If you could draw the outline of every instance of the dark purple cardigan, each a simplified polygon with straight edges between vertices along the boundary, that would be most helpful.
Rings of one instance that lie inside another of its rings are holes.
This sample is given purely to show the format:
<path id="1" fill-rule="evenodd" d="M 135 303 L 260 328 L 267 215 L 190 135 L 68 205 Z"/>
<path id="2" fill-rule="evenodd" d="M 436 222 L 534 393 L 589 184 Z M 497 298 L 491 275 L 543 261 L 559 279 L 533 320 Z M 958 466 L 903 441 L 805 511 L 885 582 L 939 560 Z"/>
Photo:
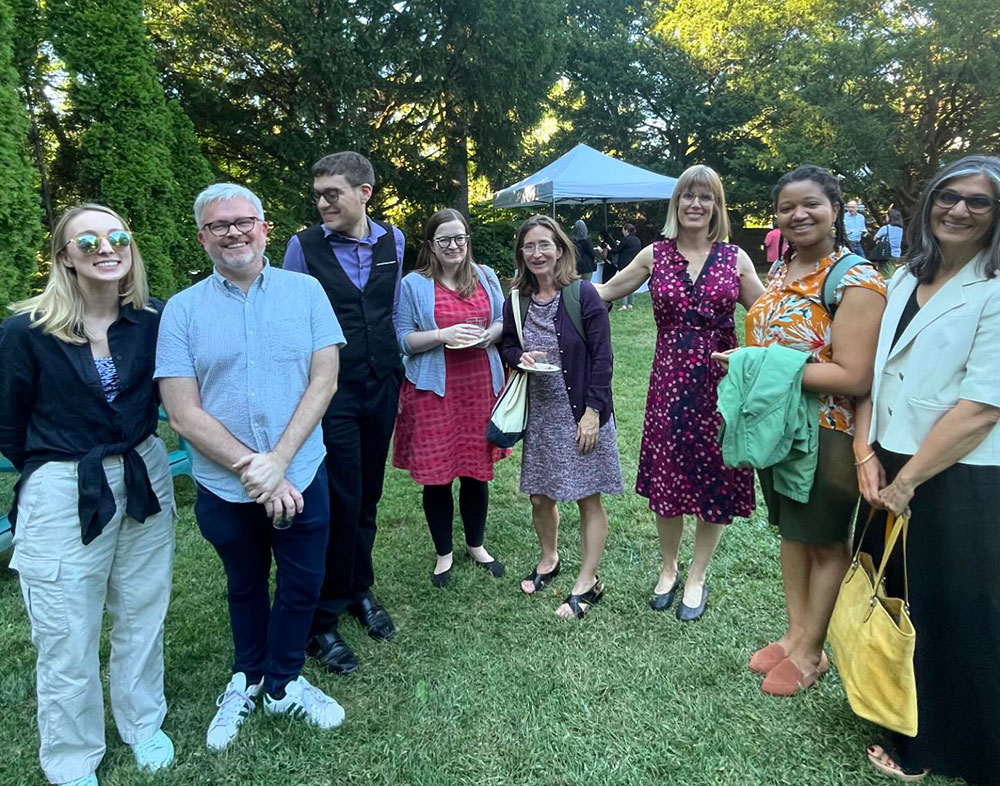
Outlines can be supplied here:
<path id="1" fill-rule="evenodd" d="M 561 357 L 560 362 L 572 411 L 578 423 L 588 406 L 599 413 L 599 421 L 602 426 L 609 420 L 613 412 L 611 385 L 613 365 L 609 318 L 606 305 L 590 282 L 583 280 L 580 292 L 581 314 L 585 337 L 580 336 L 566 312 L 561 298 L 555 314 L 555 327 Z M 500 350 L 501 357 L 510 368 L 517 368 L 523 349 L 517 335 L 511 300 L 508 295 L 503 307 L 503 329 Z"/>

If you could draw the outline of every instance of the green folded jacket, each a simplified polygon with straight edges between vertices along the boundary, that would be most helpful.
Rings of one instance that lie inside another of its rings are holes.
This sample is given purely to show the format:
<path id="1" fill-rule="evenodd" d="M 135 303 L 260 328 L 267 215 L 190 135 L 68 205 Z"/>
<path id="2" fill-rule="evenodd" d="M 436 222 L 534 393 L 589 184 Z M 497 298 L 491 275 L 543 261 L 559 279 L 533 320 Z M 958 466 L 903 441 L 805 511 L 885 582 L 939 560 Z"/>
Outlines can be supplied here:
<path id="1" fill-rule="evenodd" d="M 720 434 L 723 462 L 731 467 L 773 468 L 774 489 L 794 501 L 808 503 L 817 465 L 819 424 L 818 397 L 803 390 L 801 384 L 808 354 L 775 344 L 771 346 L 742 348 L 730 355 L 728 372 L 719 384 L 717 408 L 724 421 Z"/>

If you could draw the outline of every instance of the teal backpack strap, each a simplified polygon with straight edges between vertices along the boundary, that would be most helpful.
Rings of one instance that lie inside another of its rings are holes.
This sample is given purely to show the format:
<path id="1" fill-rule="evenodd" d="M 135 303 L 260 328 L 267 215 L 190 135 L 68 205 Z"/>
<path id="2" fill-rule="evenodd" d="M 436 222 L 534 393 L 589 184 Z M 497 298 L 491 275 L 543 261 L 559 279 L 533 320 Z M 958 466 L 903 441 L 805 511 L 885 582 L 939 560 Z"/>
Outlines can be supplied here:
<path id="1" fill-rule="evenodd" d="M 582 280 L 576 279 L 561 291 L 565 310 L 571 322 L 581 338 L 586 339 L 582 319 L 582 312 L 580 294 L 582 284 Z"/>
<path id="2" fill-rule="evenodd" d="M 849 253 L 837 260 L 829 269 L 824 279 L 821 290 L 821 303 L 832 318 L 836 310 L 836 291 L 846 273 L 853 267 L 859 264 L 871 264 L 869 261 L 857 254 Z"/>

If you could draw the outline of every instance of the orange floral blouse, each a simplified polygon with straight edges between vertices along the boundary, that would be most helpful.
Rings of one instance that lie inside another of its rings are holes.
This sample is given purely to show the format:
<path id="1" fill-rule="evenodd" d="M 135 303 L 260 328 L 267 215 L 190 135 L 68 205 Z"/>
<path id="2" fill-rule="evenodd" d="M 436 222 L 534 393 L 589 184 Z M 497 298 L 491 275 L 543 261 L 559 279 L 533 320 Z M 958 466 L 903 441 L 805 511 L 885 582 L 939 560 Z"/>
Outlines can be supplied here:
<path id="1" fill-rule="evenodd" d="M 832 339 L 832 319 L 822 304 L 821 290 L 827 271 L 848 249 L 842 248 L 831 256 L 820 260 L 815 270 L 796 281 L 786 284 L 787 262 L 780 258 L 769 271 L 766 290 L 746 314 L 746 346 L 763 346 L 777 344 L 808 353 L 815 362 L 831 362 L 833 354 Z M 819 398 L 821 426 L 850 434 L 854 432 L 854 402 L 850 397 L 824 395 Z M 859 286 L 886 295 L 886 282 L 873 265 L 862 263 L 850 268 L 844 275 L 837 288 L 835 299 L 839 305 L 846 287 Z"/>

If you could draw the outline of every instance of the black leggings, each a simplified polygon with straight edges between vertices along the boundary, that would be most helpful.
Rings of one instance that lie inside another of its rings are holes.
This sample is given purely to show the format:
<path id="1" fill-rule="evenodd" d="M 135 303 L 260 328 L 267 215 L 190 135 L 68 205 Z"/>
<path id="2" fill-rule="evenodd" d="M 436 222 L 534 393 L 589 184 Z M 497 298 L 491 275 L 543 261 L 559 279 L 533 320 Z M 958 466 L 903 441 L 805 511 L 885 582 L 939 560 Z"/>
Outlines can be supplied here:
<path id="1" fill-rule="evenodd" d="M 428 485 L 423 487 L 423 507 L 436 552 L 440 557 L 452 552 L 452 529 L 454 510 L 451 483 L 442 485 Z M 465 531 L 466 544 L 470 547 L 479 547 L 483 544 L 489 496 L 489 487 L 487 482 L 468 477 L 460 477 L 459 508 Z"/>

